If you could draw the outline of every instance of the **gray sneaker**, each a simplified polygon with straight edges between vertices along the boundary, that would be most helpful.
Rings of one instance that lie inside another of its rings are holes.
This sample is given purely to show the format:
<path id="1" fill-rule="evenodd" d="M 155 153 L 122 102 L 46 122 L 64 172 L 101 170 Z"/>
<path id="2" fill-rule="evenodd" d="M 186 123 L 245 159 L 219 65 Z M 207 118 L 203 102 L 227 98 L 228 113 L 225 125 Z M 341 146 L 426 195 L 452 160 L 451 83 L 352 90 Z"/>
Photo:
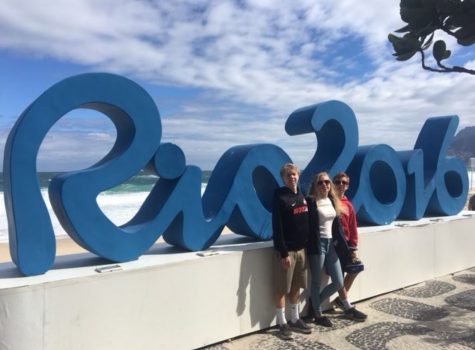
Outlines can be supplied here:
<path id="1" fill-rule="evenodd" d="M 332 327 L 333 325 L 329 318 L 325 316 L 316 316 L 314 320 L 315 323 L 324 327 Z"/>
<path id="2" fill-rule="evenodd" d="M 284 324 L 279 326 L 279 337 L 283 340 L 291 340 L 293 339 L 291 330 L 288 324 Z"/>
<path id="3" fill-rule="evenodd" d="M 290 321 L 288 323 L 289 326 L 292 331 L 294 331 L 299 332 L 304 334 L 308 334 L 312 333 L 312 330 L 310 326 L 305 323 L 302 319 L 298 319 L 298 320 L 294 322 Z"/>
<path id="4" fill-rule="evenodd" d="M 353 307 L 349 309 L 344 311 L 344 313 L 346 317 L 355 321 L 362 322 L 366 320 L 367 319 L 367 315 L 362 312 L 358 311 L 355 307 Z"/>

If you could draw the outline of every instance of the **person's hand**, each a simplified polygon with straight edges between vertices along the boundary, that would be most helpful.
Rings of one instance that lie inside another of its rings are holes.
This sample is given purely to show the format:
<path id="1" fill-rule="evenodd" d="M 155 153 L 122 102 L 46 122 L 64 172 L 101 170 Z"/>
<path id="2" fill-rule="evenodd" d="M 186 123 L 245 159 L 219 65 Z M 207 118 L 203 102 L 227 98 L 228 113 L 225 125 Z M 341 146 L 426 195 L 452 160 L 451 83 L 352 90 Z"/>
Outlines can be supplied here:
<path id="1" fill-rule="evenodd" d="M 355 250 L 351 250 L 350 253 L 350 257 L 353 262 L 355 262 L 355 261 L 359 260 L 357 254 Z"/>
<path id="2" fill-rule="evenodd" d="M 290 267 L 291 263 L 291 257 L 289 256 L 286 257 L 281 259 L 282 264 L 285 269 L 286 267 L 286 269 Z"/>

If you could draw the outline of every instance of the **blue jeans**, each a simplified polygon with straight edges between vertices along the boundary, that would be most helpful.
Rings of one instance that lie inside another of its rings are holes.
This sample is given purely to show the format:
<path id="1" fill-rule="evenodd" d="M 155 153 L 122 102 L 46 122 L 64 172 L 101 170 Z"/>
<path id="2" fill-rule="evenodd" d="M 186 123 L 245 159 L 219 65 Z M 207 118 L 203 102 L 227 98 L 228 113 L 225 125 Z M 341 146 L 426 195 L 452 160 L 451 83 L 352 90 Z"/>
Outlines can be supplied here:
<path id="1" fill-rule="evenodd" d="M 311 276 L 311 287 L 310 292 L 313 306 L 316 313 L 321 313 L 321 303 L 343 287 L 343 276 L 340 263 L 331 239 L 321 238 L 321 254 L 319 255 L 309 254 L 307 257 L 309 264 Z M 331 276 L 331 283 L 324 287 L 324 288 L 320 293 L 320 281 L 322 268 L 325 267 L 326 271 Z"/>

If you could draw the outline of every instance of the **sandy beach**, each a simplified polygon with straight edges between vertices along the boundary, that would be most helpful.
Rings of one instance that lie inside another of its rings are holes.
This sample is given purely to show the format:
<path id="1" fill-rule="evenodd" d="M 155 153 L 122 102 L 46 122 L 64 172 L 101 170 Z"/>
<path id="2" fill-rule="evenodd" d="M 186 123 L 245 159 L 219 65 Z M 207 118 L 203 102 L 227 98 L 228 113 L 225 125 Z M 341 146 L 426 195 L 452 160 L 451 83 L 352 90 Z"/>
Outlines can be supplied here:
<path id="1" fill-rule="evenodd" d="M 56 239 L 56 256 L 83 253 L 88 252 L 81 247 L 68 236 L 64 236 Z M 0 243 L 0 263 L 2 263 L 11 261 L 11 258 L 9 250 L 9 246 L 8 242 Z M 226 234 L 233 233 L 226 226 L 221 234 Z M 155 243 L 163 243 L 164 241 L 161 236 Z"/>
<path id="2" fill-rule="evenodd" d="M 56 247 L 57 251 L 56 255 L 64 255 L 82 253 L 87 252 L 69 237 L 56 238 Z M 0 243 L 0 263 L 7 262 L 11 261 L 11 258 L 9 250 L 9 246 L 8 242 L 3 242 L 5 243 Z"/>

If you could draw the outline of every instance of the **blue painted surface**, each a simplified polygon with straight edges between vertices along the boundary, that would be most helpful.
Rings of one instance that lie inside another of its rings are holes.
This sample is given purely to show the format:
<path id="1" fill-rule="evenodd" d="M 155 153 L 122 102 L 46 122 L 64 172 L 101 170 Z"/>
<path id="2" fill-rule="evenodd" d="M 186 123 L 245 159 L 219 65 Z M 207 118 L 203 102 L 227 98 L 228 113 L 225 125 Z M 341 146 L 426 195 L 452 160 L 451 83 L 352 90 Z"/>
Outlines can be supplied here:
<path id="1" fill-rule="evenodd" d="M 49 194 L 54 211 L 65 230 L 79 245 L 101 256 L 118 261 L 136 258 L 156 240 L 157 232 L 140 232 L 140 236 L 133 236 L 116 227 L 101 211 L 96 202 L 96 197 L 100 192 L 119 184 L 135 174 L 151 159 L 160 144 L 161 132 L 160 118 L 155 103 L 145 90 L 135 83 L 125 78 L 109 74 L 86 74 L 63 80 L 46 91 L 25 110 L 12 129 L 7 140 L 4 160 L 5 196 L 9 226 L 10 249 L 13 260 L 24 275 L 35 275 L 47 271 L 53 263 L 55 255 L 55 237 L 47 210 L 42 198 L 36 176 L 36 160 L 39 148 L 49 129 L 62 117 L 73 109 L 88 108 L 101 112 L 109 117 L 117 129 L 117 139 L 111 151 L 100 161 L 88 169 L 63 175 L 52 179 Z"/>
<path id="2" fill-rule="evenodd" d="M 331 177 L 338 172 L 347 168 L 356 153 L 358 144 L 358 127 L 355 115 L 352 109 L 343 102 L 333 100 L 301 108 L 293 112 L 289 117 L 285 125 L 285 129 L 289 135 L 298 135 L 314 132 L 318 141 L 318 146 L 314 155 L 310 162 L 302 172 L 300 178 L 300 183 L 305 192 L 307 191 L 315 174 L 324 171 L 328 172 Z"/>
<path id="3" fill-rule="evenodd" d="M 117 75 L 97 73 L 80 75 L 66 79 L 51 87 L 26 109 L 10 132 L 6 145 L 4 159 L 5 201 L 9 226 L 10 249 L 13 260 L 24 275 L 44 274 L 52 265 L 55 255 L 55 237 L 36 176 L 36 160 L 39 147 L 48 131 L 62 116 L 77 108 L 88 108 L 104 113 L 117 127 L 117 137 L 114 147 L 101 161 L 87 169 L 60 175 L 51 180 L 49 195 L 54 211 L 65 230 L 82 247 L 109 260 L 120 262 L 137 259 L 162 235 L 167 243 L 188 250 L 203 250 L 213 244 L 226 226 L 236 233 L 262 240 L 272 239 L 270 208 L 274 189 L 282 184 L 279 174 L 280 166 L 292 160 L 280 147 L 270 144 L 243 145 L 232 147 L 223 154 L 212 173 L 205 192 L 201 198 L 201 169 L 186 163 L 185 155 L 178 145 L 161 142 L 161 124 L 158 109 L 146 91 L 134 82 Z M 285 128 L 290 135 L 315 133 L 318 145 L 314 156 L 301 174 L 301 185 L 305 189 L 317 172 L 328 171 L 330 175 L 346 170 L 353 181 L 349 194 L 361 223 L 376 225 L 388 224 L 397 218 L 418 219 L 425 215 L 450 215 L 458 213 L 463 207 L 468 190 L 468 176 L 461 160 L 444 156 L 457 127 L 458 118 L 454 116 L 427 119 L 413 150 L 397 152 L 385 144 L 358 147 L 358 127 L 355 115 L 349 106 L 339 101 L 328 101 L 299 109 L 289 116 Z M 97 206 L 96 197 L 103 191 L 120 184 L 144 168 L 153 170 L 160 177 L 135 216 L 127 223 L 119 227 L 110 221 Z"/>
<path id="4" fill-rule="evenodd" d="M 388 224 L 395 220 L 398 216 L 402 207 L 406 190 L 406 180 L 404 171 L 396 152 L 389 145 L 379 144 L 359 147 L 357 152 L 347 171 L 351 179 L 351 191 L 348 192 L 348 196 L 351 200 L 360 223 L 374 225 L 383 225 Z"/>
<path id="5" fill-rule="evenodd" d="M 464 163 L 461 159 L 446 156 L 447 150 L 455 135 L 459 122 L 458 116 L 449 116 L 445 117 L 436 117 L 427 119 L 417 139 L 414 149 L 421 149 L 423 153 L 424 184 L 434 181 L 434 185 L 427 186 L 424 188 L 426 196 L 431 195 L 430 199 L 425 212 L 423 216 L 430 216 L 437 215 L 441 216 L 458 214 L 463 208 L 467 197 L 468 189 L 468 175 Z M 436 187 L 431 194 L 432 186 Z"/>

